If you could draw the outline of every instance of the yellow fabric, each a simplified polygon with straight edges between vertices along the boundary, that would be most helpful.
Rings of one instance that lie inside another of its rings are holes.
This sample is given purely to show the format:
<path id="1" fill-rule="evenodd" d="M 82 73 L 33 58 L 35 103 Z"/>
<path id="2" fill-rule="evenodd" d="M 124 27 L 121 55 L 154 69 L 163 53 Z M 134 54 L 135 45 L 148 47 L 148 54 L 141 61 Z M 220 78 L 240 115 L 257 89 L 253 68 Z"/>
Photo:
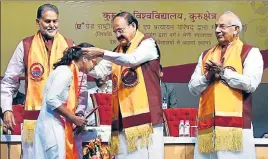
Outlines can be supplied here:
<path id="1" fill-rule="evenodd" d="M 43 93 L 44 87 L 47 79 L 50 73 L 53 69 L 53 64 L 57 62 L 63 55 L 64 50 L 69 47 L 64 37 L 59 33 L 56 34 L 54 38 L 50 57 L 46 49 L 42 35 L 39 31 L 38 33 L 34 35 L 28 57 L 28 65 L 27 69 L 28 79 L 28 83 L 27 94 L 25 104 L 25 110 L 39 110 L 41 109 Z M 39 69 L 44 71 L 43 75 L 39 78 L 33 79 L 31 75 L 32 71 L 30 67 L 36 64 L 38 64 Z M 39 66 L 42 65 L 42 67 Z"/>
<path id="2" fill-rule="evenodd" d="M 132 87 L 125 87 L 122 81 L 121 74 L 124 70 L 129 67 L 120 66 L 113 63 L 112 70 L 112 76 L 113 80 L 117 80 L 117 91 L 115 92 L 113 91 L 112 99 L 113 103 L 113 115 L 112 120 L 118 120 L 118 110 L 120 105 L 121 114 L 123 118 L 140 114 L 147 113 L 149 112 L 149 107 L 148 98 L 147 94 L 144 80 L 143 73 L 140 66 L 134 68 L 137 73 L 138 80 L 136 84 Z M 126 128 L 125 131 L 128 149 L 129 152 L 136 151 L 137 149 L 137 141 L 140 136 L 143 142 L 142 141 L 142 146 L 146 146 L 149 145 L 149 136 L 153 133 L 152 124 L 150 123 L 144 123 L 146 124 L 136 126 L 134 127 Z M 135 49 L 136 49 L 142 40 L 143 40 L 144 36 L 141 32 L 137 31 L 134 37 L 131 42 L 131 44 L 126 53 L 129 54 Z M 118 144 L 120 144 L 117 135 L 119 133 L 112 133 L 111 145 L 113 145 L 111 148 L 114 153 L 118 153 Z M 122 48 L 118 46 L 118 52 L 122 52 Z"/>
<path id="3" fill-rule="evenodd" d="M 78 89 L 78 84 L 79 72 L 78 67 L 73 61 L 72 64 L 71 63 L 70 68 L 73 74 L 72 79 L 73 77 L 72 82 L 70 86 L 68 97 L 67 105 L 67 109 L 74 114 L 77 107 L 79 94 L 80 93 Z M 73 132 L 72 123 L 66 120 L 65 127 L 65 135 L 66 141 L 65 139 L 66 145 L 66 159 L 78 159 L 78 154 L 75 143 Z"/>
<path id="4" fill-rule="evenodd" d="M 109 143 L 111 154 L 115 155 L 118 154 L 119 150 L 119 133 L 117 132 L 112 132 L 111 137 L 110 143 Z"/>
<path id="5" fill-rule="evenodd" d="M 208 87 L 201 95 L 199 106 L 199 110 L 198 114 L 199 118 L 199 122 L 216 116 L 242 117 L 243 106 L 243 102 L 242 91 L 234 89 L 228 86 L 219 80 L 218 80 L 208 86 Z M 202 152 L 225 151 L 238 151 L 242 150 L 242 128 L 231 127 L 220 129 L 223 127 L 215 125 L 217 127 L 212 129 L 210 128 L 200 131 L 198 137 L 199 151 Z M 238 39 L 237 39 L 231 43 L 229 47 L 228 47 L 224 56 L 224 60 L 223 67 L 231 67 L 235 69 L 237 73 L 242 74 L 243 68 L 241 58 L 241 54 L 243 43 Z M 210 60 L 216 62 L 220 62 L 221 54 L 221 50 L 222 48 L 219 44 L 208 51 L 203 60 L 202 74 L 206 74 L 206 70 L 204 69 L 205 63 Z M 215 141 L 212 140 L 215 138 Z"/>
<path id="6" fill-rule="evenodd" d="M 23 129 L 22 134 L 23 132 L 22 138 L 22 142 L 25 143 L 29 144 L 33 144 L 34 133 L 35 127 L 37 121 L 35 120 L 24 120 L 23 123 Z"/>

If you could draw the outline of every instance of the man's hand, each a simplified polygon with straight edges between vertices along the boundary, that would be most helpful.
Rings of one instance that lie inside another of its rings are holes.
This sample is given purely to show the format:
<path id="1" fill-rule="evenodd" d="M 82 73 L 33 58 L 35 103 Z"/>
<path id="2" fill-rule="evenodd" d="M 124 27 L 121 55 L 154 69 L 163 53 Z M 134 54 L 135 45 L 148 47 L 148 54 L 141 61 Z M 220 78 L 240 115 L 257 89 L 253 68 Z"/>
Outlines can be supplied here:
<path id="1" fill-rule="evenodd" d="M 206 79 L 210 82 L 214 80 L 215 76 L 215 72 L 214 72 L 210 63 L 206 63 L 205 66 L 206 71 L 207 69 L 207 73 L 205 75 Z"/>
<path id="2" fill-rule="evenodd" d="M 221 63 L 214 62 L 210 60 L 209 59 L 209 63 L 206 63 L 205 68 L 208 72 L 206 75 L 206 78 L 209 80 L 208 78 L 211 76 L 214 76 L 210 78 L 213 79 L 220 79 L 224 72 L 224 69 Z"/>
<path id="3" fill-rule="evenodd" d="M 7 129 L 12 130 L 13 130 L 14 126 L 16 125 L 13 113 L 12 111 L 6 111 L 4 114 L 4 120 L 3 120 L 5 125 Z"/>
<path id="4" fill-rule="evenodd" d="M 210 65 L 213 71 L 217 74 L 219 74 L 224 71 L 223 65 L 220 63 L 214 62 L 210 60 L 209 61 L 211 64 Z"/>
<path id="5" fill-rule="evenodd" d="M 90 59 L 94 59 L 98 57 L 103 57 L 104 53 L 104 50 L 99 48 L 91 47 L 89 48 L 82 48 L 83 53 L 87 55 Z"/>
<path id="6" fill-rule="evenodd" d="M 206 79 L 209 81 L 213 81 L 215 77 L 215 73 L 211 71 L 208 71 L 205 75 Z"/>

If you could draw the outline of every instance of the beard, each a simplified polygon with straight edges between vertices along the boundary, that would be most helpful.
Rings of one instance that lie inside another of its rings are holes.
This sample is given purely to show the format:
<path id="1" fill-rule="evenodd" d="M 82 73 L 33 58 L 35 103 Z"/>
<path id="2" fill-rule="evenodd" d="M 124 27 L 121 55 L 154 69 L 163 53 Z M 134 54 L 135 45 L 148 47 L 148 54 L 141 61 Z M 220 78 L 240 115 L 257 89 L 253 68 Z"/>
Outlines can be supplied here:
<path id="1" fill-rule="evenodd" d="M 45 29 L 42 27 L 40 27 L 40 31 L 44 37 L 45 36 L 47 38 L 54 38 L 54 37 L 56 34 L 58 29 L 55 27 L 49 27 Z"/>

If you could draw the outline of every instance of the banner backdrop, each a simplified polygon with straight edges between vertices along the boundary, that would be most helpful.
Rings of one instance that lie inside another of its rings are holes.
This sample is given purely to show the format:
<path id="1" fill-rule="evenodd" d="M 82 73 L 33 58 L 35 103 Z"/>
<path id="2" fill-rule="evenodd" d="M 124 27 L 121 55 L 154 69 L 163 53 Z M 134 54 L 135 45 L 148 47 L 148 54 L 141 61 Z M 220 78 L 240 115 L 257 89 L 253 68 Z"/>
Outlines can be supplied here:
<path id="1" fill-rule="evenodd" d="M 217 43 L 214 32 L 216 19 L 225 11 L 229 10 L 240 16 L 243 26 L 243 31 L 241 34 L 241 39 L 248 44 L 258 47 L 262 50 L 268 49 L 268 2 L 229 1 L 202 1 L 198 2 L 155 1 L 149 1 L 145 2 L 141 1 L 110 1 L 102 2 L 98 1 L 88 2 L 62 2 L 49 2 L 58 6 L 60 14 L 60 32 L 65 36 L 74 40 L 76 44 L 83 42 L 88 42 L 98 47 L 106 49 L 112 50 L 117 44 L 112 28 L 111 21 L 113 16 L 120 11 L 128 11 L 134 15 L 139 21 L 139 29 L 145 34 L 154 38 L 160 47 L 162 57 L 161 62 L 164 67 L 165 74 L 164 81 L 171 82 L 188 82 L 200 54 Z M 40 5 L 48 2 L 40 1 L 35 2 L 29 1 L 1 1 L 1 76 L 3 76 L 7 65 L 18 43 L 24 38 L 32 35 L 37 32 L 38 27 L 35 22 L 37 9 Z M 266 68 L 262 82 L 267 84 L 268 80 L 268 71 Z M 266 63 L 268 54 L 264 51 L 263 55 Z"/>

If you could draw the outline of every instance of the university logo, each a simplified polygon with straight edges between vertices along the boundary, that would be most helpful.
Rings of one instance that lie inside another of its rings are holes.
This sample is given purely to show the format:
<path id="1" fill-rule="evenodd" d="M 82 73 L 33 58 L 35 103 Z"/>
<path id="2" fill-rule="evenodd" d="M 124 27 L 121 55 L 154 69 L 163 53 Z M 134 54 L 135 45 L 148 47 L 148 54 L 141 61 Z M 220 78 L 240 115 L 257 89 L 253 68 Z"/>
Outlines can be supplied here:
<path id="1" fill-rule="evenodd" d="M 42 77 L 44 73 L 44 67 L 39 63 L 33 63 L 30 68 L 30 71 L 31 79 L 36 80 L 42 80 Z"/>
<path id="2" fill-rule="evenodd" d="M 122 81 L 124 86 L 128 88 L 133 87 L 138 84 L 138 80 L 137 73 L 133 68 L 128 68 L 124 70 L 121 75 Z"/>

